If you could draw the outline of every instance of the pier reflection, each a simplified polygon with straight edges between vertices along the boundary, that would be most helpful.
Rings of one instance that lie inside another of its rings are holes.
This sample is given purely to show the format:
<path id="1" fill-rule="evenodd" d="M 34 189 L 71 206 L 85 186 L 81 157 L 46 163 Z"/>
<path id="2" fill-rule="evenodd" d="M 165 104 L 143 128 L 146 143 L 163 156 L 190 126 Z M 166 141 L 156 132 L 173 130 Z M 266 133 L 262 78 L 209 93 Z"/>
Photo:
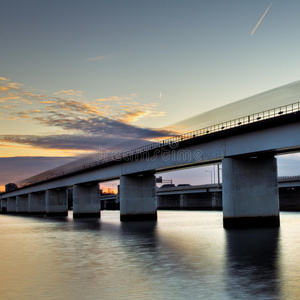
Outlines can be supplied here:
<path id="1" fill-rule="evenodd" d="M 276 299 L 280 298 L 280 273 L 278 265 L 279 253 L 279 238 L 280 236 L 278 228 L 266 228 L 268 229 L 258 228 L 260 229 L 238 230 L 226 230 L 227 274 L 226 278 L 227 282 L 228 292 L 233 299 L 246 299 L 250 295 L 258 299 Z"/>

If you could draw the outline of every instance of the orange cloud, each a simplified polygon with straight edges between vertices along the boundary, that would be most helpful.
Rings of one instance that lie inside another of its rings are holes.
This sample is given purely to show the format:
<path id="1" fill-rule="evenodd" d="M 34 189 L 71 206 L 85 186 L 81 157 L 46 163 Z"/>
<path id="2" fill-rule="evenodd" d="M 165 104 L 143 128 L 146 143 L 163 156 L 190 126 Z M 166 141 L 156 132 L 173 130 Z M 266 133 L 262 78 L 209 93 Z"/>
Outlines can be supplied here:
<path id="1" fill-rule="evenodd" d="M 2 103 L 6 102 L 10 100 L 15 100 L 20 99 L 20 96 L 7 96 L 9 97 L 4 97 L 0 98 L 0 103 Z"/>
<path id="2" fill-rule="evenodd" d="M 74 151 L 86 151 L 97 148 L 101 145 L 110 146 L 119 142 L 124 142 L 130 140 L 143 140 L 161 138 L 171 134 L 166 131 L 156 130 L 149 128 L 144 128 L 132 124 L 145 118 L 154 118 L 165 115 L 164 112 L 157 110 L 157 103 L 140 104 L 134 99 L 138 96 L 134 94 L 122 96 L 115 96 L 104 98 L 99 98 L 91 102 L 84 100 L 82 91 L 76 90 L 62 90 L 51 95 L 41 94 L 37 94 L 34 89 L 24 90 L 21 84 L 6 82 L 0 84 L 3 88 L 0 92 L 0 100 L 1 114 L 2 119 L 13 120 L 17 119 L 22 120 L 36 124 L 56 130 L 56 136 L 50 134 L 44 136 L 32 135 L 27 133 L 23 135 L 1 135 L 1 141 L 5 143 L 10 143 L 35 147 L 51 149 L 68 149 Z M 15 100 L 13 105 L 10 100 Z"/>
<path id="3" fill-rule="evenodd" d="M 62 90 L 58 92 L 53 93 L 56 95 L 63 95 L 76 96 L 80 96 L 82 95 L 82 91 L 78 90 Z"/>
<path id="4" fill-rule="evenodd" d="M 14 117 L 17 115 L 21 118 L 27 118 L 46 126 L 51 126 L 50 124 L 57 126 L 74 118 L 78 119 L 108 118 L 118 119 L 121 122 L 129 123 L 136 122 L 144 118 L 155 118 L 166 114 L 156 110 L 156 104 L 152 103 L 141 105 L 134 100 L 137 94 L 132 94 L 124 96 L 115 96 L 103 98 L 99 98 L 90 103 L 83 98 L 83 92 L 79 90 L 62 90 L 53 94 L 61 96 L 59 98 L 43 94 L 36 94 L 34 89 L 27 91 L 22 88 L 22 84 L 6 82 L 2 83 L 0 93 L 5 94 L 0 99 L 0 104 L 3 103 L 1 107 L 3 111 L 5 111 L 8 118 Z M 26 106 L 35 104 L 36 110 L 26 108 Z M 103 102 L 113 102 L 113 105 L 103 105 Z M 14 106 L 9 103 L 10 100 L 16 100 Z M 17 103 L 21 106 L 17 109 L 16 107 Z M 92 122 L 95 123 L 94 119 Z"/>
<path id="5" fill-rule="evenodd" d="M 133 99 L 133 97 L 123 96 L 122 97 L 116 96 L 110 96 L 112 97 L 102 98 L 101 98 L 94 100 L 100 102 L 111 101 L 116 101 L 131 100 Z"/>
<path id="6" fill-rule="evenodd" d="M 10 88 L 7 86 L 0 86 L 0 92 L 4 92 L 9 90 Z"/>

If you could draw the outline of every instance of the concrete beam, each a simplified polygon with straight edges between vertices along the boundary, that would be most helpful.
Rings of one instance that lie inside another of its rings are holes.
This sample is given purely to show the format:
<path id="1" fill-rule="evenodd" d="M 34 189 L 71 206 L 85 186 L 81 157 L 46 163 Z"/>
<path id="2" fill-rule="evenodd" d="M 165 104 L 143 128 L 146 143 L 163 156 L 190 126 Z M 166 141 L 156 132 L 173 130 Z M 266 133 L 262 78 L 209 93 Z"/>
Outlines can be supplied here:
<path id="1" fill-rule="evenodd" d="M 223 222 L 224 228 L 262 227 L 279 227 L 279 202 L 277 176 L 277 165 L 275 157 L 264 157 L 260 158 L 224 158 L 222 163 L 223 177 Z"/>
<path id="2" fill-rule="evenodd" d="M 45 215 L 46 211 L 45 190 L 40 192 L 34 193 L 30 193 L 28 197 L 28 213 L 31 215 Z"/>
<path id="3" fill-rule="evenodd" d="M 27 214 L 28 212 L 28 194 L 24 194 L 26 195 L 18 195 L 16 198 L 16 213 L 21 214 Z"/>
<path id="4" fill-rule="evenodd" d="M 73 218 L 100 218 L 100 191 L 98 183 L 92 183 L 90 184 L 77 184 L 73 186 Z"/>
<path id="5" fill-rule="evenodd" d="M 120 217 L 121 221 L 138 221 L 153 220 L 157 220 L 157 211 L 156 188 L 156 179 L 154 175 L 148 175 L 136 176 L 132 175 L 120 177 Z"/>
<path id="6" fill-rule="evenodd" d="M 46 191 L 46 216 L 67 216 L 68 214 L 68 208 L 67 193 L 66 188 L 61 188 L 63 189 L 47 190 Z"/>

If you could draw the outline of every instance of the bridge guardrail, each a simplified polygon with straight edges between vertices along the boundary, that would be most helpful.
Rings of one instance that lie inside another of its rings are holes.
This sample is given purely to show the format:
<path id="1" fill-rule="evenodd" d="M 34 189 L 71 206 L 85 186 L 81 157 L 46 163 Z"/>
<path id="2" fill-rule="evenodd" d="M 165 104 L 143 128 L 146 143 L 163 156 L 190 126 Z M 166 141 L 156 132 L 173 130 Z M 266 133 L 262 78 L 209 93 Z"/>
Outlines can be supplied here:
<path id="1" fill-rule="evenodd" d="M 38 180 L 37 180 L 23 184 L 21 187 L 33 184 L 47 180 L 53 178 L 62 176 L 81 171 L 87 169 L 106 163 L 113 161 L 120 160 L 128 157 L 146 152 L 150 150 L 159 149 L 165 146 L 174 144 L 183 141 L 217 132 L 253 123 L 272 118 L 281 116 L 300 111 L 300 102 L 290 104 L 274 108 L 257 113 L 252 114 L 217 124 L 176 136 L 157 142 L 151 143 L 147 145 L 106 157 L 105 159 L 100 160 L 78 167 L 67 170 L 56 174 L 48 175 Z"/>

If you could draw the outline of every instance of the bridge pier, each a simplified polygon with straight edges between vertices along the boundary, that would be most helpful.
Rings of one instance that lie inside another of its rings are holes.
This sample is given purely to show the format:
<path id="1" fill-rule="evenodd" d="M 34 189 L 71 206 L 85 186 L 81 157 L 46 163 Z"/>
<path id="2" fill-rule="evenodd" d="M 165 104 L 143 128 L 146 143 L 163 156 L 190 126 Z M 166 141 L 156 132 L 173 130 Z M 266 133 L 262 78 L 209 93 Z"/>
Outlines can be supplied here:
<path id="1" fill-rule="evenodd" d="M 180 208 L 185 208 L 187 205 L 187 195 L 185 194 L 180 194 Z"/>
<path id="2" fill-rule="evenodd" d="M 46 216 L 67 216 L 68 214 L 68 210 L 67 193 L 66 188 L 62 188 L 60 189 L 52 189 L 46 190 Z"/>
<path id="3" fill-rule="evenodd" d="M 92 183 L 90 184 L 77 184 L 73 186 L 73 218 L 100 218 L 100 191 L 98 183 Z"/>
<path id="4" fill-rule="evenodd" d="M 16 213 L 16 197 L 9 197 L 7 200 L 7 213 Z"/>
<path id="5" fill-rule="evenodd" d="M 251 158 L 224 158 L 222 163 L 223 181 L 223 224 L 224 228 L 268 227 L 279 227 L 279 204 L 277 174 L 277 165 L 276 158 L 272 157 Z"/>
<path id="6" fill-rule="evenodd" d="M 1 199 L 1 212 L 2 214 L 6 214 L 7 212 L 7 199 Z"/>
<path id="7" fill-rule="evenodd" d="M 46 211 L 45 192 L 46 191 L 41 191 L 43 192 L 30 193 L 28 197 L 28 213 L 31 215 L 45 215 Z"/>
<path id="8" fill-rule="evenodd" d="M 154 175 L 146 175 L 139 176 L 132 175 L 120 176 L 120 221 L 138 221 L 157 220 L 157 212 L 156 189 L 156 179 Z"/>
<path id="9" fill-rule="evenodd" d="M 16 198 L 16 213 L 21 214 L 27 214 L 28 212 L 28 194 L 24 195 L 18 195 Z"/>

